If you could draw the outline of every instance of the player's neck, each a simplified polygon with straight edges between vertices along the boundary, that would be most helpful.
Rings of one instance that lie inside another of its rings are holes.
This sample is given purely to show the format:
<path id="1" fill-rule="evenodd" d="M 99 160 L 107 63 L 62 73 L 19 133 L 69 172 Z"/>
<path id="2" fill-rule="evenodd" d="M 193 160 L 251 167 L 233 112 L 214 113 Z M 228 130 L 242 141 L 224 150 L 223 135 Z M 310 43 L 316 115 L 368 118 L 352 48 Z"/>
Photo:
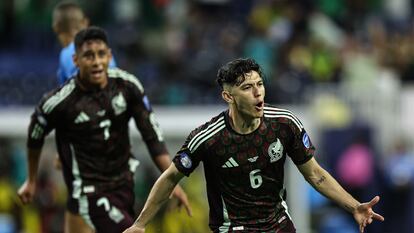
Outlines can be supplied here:
<path id="1" fill-rule="evenodd" d="M 98 84 L 93 84 L 86 81 L 79 76 L 79 73 L 77 78 L 78 82 L 78 83 L 81 89 L 85 91 L 98 91 L 103 89 L 108 85 L 108 81 L 107 78 L 102 82 Z"/>
<path id="2" fill-rule="evenodd" d="M 261 119 L 259 118 L 253 118 L 245 115 L 231 108 L 229 110 L 229 120 L 230 124 L 234 131 L 235 131 L 240 134 L 247 134 L 251 133 L 257 129 L 260 125 Z"/>

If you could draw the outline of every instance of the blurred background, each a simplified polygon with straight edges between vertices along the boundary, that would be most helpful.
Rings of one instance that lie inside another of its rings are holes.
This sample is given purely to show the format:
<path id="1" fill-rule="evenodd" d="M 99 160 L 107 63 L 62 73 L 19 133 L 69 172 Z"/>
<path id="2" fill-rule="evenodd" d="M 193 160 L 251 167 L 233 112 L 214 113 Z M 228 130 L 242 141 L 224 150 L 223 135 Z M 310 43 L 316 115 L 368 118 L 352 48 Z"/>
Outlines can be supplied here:
<path id="1" fill-rule="evenodd" d="M 377 193 L 382 199 L 375 209 L 386 217 L 385 223 L 369 225 L 366 233 L 414 233 L 414 120 L 414 27 L 413 20 L 414 0 L 261 0 L 87 0 L 79 2 L 93 24 L 105 28 L 109 34 L 111 46 L 119 67 L 133 73 L 141 80 L 153 105 L 172 155 L 178 150 L 189 131 L 226 108 L 214 81 L 218 67 L 237 57 L 252 57 L 264 68 L 267 89 L 266 102 L 292 110 L 303 122 L 317 149 L 316 159 L 353 195 L 361 201 L 368 201 Z M 34 106 L 45 92 L 58 86 L 56 75 L 60 46 L 51 28 L 51 12 L 58 0 L 1 0 L 0 8 L 0 233 L 24 232 L 29 233 L 47 233 L 62 232 L 63 214 L 66 192 L 60 171 L 53 168 L 55 150 L 53 135 L 49 136 L 43 151 L 37 197 L 33 204 L 23 207 L 17 198 L 16 191 L 26 176 L 25 137 L 30 115 Z M 299 233 L 357 233 L 358 229 L 350 215 L 314 191 L 290 163 L 286 165 L 286 178 L 290 211 Z M 200 233 L 208 232 L 208 209 L 201 165 L 197 172 L 182 183 L 193 205 L 194 217 L 189 219 L 183 211 L 169 210 L 174 203 L 170 202 L 149 227 L 149 232 Z M 133 153 L 141 160 L 136 179 L 136 210 L 140 210 L 153 183 L 159 174 L 151 161 L 138 133 L 132 131 Z"/>

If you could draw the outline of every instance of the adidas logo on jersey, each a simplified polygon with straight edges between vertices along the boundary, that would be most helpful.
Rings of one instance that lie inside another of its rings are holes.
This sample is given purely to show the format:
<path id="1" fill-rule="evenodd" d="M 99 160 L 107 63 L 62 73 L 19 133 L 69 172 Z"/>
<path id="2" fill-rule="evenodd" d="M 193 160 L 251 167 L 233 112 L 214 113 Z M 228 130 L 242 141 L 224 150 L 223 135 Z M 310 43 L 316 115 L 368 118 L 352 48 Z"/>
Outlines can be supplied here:
<path id="1" fill-rule="evenodd" d="M 74 122 L 76 124 L 83 123 L 89 121 L 90 119 L 88 115 L 82 111 L 76 118 Z"/>
<path id="2" fill-rule="evenodd" d="M 239 166 L 237 162 L 231 157 L 226 161 L 226 163 L 222 165 L 222 168 L 230 168 L 237 167 Z"/>

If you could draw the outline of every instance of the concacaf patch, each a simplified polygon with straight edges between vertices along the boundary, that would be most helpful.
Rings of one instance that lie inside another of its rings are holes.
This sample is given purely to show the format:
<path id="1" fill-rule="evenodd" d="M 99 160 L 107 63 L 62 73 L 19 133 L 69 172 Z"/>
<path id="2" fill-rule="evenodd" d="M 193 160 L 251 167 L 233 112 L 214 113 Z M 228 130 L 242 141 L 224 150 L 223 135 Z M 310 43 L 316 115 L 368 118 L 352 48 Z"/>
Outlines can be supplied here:
<path id="1" fill-rule="evenodd" d="M 303 134 L 302 141 L 303 143 L 306 148 L 309 148 L 310 146 L 310 139 L 307 133 L 306 132 Z"/>
<path id="2" fill-rule="evenodd" d="M 143 100 L 144 105 L 147 111 L 151 111 L 151 107 L 150 102 L 147 96 L 145 95 L 142 100 Z"/>
<path id="3" fill-rule="evenodd" d="M 189 168 L 191 168 L 192 164 L 191 158 L 185 153 L 181 153 L 180 156 L 180 162 L 182 166 L 188 169 Z"/>

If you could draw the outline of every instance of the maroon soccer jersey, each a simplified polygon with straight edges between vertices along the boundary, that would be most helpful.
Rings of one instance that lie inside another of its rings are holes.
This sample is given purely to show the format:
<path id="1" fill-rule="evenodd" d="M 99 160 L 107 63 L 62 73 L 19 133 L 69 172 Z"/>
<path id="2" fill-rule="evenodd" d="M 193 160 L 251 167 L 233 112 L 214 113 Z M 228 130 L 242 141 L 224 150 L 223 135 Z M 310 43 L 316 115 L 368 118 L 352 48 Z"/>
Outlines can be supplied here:
<path id="1" fill-rule="evenodd" d="M 150 104 L 138 79 L 132 75 L 119 69 L 108 69 L 108 85 L 103 89 L 87 91 L 80 88 L 78 77 L 74 78 L 61 87 L 53 91 L 43 98 L 33 114 L 30 122 L 27 145 L 31 148 L 38 148 L 42 146 L 46 135 L 55 128 L 57 148 L 63 167 L 64 178 L 69 190 L 70 196 L 77 199 L 81 194 L 96 193 L 106 190 L 110 190 L 132 178 L 131 171 L 134 165 L 131 160 L 129 133 L 129 120 L 133 118 L 152 157 L 167 152 L 161 133 L 155 120 Z"/>
<path id="2" fill-rule="evenodd" d="M 284 163 L 288 155 L 296 165 L 303 164 L 312 158 L 315 149 L 300 120 L 288 110 L 279 109 L 267 104 L 264 109 L 264 116 L 258 129 L 249 134 L 243 135 L 234 131 L 229 123 L 228 111 L 223 112 L 208 122 L 191 132 L 184 144 L 173 160 L 179 171 L 188 176 L 198 165 L 202 160 L 204 167 L 210 211 L 210 228 L 215 232 L 230 232 L 234 231 L 253 232 L 273 232 L 284 224 L 285 216 L 289 216 L 285 200 L 284 177 Z"/>

